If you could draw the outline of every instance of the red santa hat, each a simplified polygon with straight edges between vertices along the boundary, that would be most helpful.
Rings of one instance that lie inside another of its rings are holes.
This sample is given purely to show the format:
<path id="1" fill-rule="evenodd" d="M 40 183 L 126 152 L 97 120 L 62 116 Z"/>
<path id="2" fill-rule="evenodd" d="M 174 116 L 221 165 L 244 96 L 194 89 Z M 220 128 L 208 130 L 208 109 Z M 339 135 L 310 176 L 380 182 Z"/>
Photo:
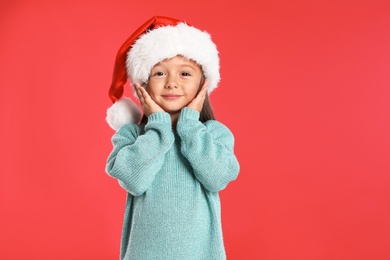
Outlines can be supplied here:
<path id="1" fill-rule="evenodd" d="M 189 25 L 183 21 L 172 18 L 159 16 L 155 16 L 150 19 L 135 31 L 123 44 L 119 50 L 116 57 L 111 87 L 109 91 L 109 97 L 114 103 L 107 111 L 106 122 L 115 130 L 128 123 L 139 123 L 142 114 L 139 107 L 129 98 L 123 97 L 124 87 L 128 77 L 134 93 L 134 83 L 142 84 L 147 82 L 149 77 L 150 72 L 154 65 L 166 59 L 172 58 L 179 55 L 192 60 L 201 66 L 205 77 L 209 78 L 208 93 L 211 93 L 217 86 L 220 80 L 218 51 L 209 34 Z"/>

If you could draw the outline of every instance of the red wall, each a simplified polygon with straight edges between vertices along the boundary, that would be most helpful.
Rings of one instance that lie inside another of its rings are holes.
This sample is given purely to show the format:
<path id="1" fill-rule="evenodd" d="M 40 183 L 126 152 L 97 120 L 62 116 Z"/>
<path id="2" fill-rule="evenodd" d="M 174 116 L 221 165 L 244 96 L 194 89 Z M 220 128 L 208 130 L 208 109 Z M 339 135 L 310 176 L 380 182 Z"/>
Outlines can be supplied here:
<path id="1" fill-rule="evenodd" d="M 105 259 L 118 259 L 125 193 L 104 171 L 106 158 L 110 152 L 112 131 L 104 122 L 105 112 L 110 103 L 107 95 L 116 51 L 133 30 L 153 15 L 164 15 L 184 19 L 197 27 L 208 31 L 218 45 L 221 58 L 221 85 L 211 96 L 217 117 L 234 131 L 236 139 L 236 152 L 241 164 L 241 171 L 238 179 L 221 192 L 225 241 L 229 260 L 330 259 L 390 259 L 390 116 L 390 5 L 388 1 L 359 0 L 351 1 L 285 1 L 279 0 L 234 2 L 201 0 L 197 1 L 131 1 L 20 1 L 0 3 L 0 221 L 0 259 Z"/>

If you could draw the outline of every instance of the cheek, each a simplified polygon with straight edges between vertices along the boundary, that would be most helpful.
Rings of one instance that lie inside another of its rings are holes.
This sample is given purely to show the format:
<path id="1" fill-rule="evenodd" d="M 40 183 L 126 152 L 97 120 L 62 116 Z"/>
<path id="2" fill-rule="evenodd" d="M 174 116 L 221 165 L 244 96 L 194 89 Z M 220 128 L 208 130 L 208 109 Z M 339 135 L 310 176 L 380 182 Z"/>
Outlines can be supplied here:
<path id="1" fill-rule="evenodd" d="M 194 84 L 190 91 L 191 93 L 192 98 L 195 98 L 201 89 L 202 85 L 201 87 L 199 83 L 196 84 Z"/>
<path id="2" fill-rule="evenodd" d="M 155 89 L 154 88 L 149 86 L 150 85 L 146 85 L 145 88 L 146 91 L 151 97 L 154 96 L 155 92 Z"/>
<path id="3" fill-rule="evenodd" d="M 195 98 L 198 92 L 197 88 L 196 90 L 195 88 L 194 91 L 193 89 L 189 95 L 190 98 L 193 99 Z"/>
<path id="4" fill-rule="evenodd" d="M 149 95 L 152 99 L 152 100 L 156 101 L 155 97 L 156 97 L 155 93 L 153 91 L 149 91 L 148 93 Z"/>

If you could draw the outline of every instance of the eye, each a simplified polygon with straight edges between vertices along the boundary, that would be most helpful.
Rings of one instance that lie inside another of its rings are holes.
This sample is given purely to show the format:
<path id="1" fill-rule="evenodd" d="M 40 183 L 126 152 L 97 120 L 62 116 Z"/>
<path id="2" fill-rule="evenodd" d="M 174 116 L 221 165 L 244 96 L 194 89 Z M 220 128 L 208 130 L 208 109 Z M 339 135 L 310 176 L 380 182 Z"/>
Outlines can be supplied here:
<path id="1" fill-rule="evenodd" d="M 160 77 L 165 75 L 165 73 L 160 71 L 158 71 L 154 73 L 153 76 L 155 76 Z"/>
<path id="2" fill-rule="evenodd" d="M 182 71 L 181 76 L 187 77 L 191 76 L 191 74 L 187 72 L 183 72 Z"/>

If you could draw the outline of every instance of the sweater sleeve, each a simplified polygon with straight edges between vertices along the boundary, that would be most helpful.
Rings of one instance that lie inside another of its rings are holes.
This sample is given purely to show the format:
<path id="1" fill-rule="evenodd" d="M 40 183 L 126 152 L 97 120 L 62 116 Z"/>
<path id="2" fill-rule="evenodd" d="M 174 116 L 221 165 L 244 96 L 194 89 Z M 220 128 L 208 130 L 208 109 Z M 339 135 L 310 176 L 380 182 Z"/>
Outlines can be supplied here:
<path id="1" fill-rule="evenodd" d="M 118 179 L 120 186 L 134 196 L 142 195 L 146 191 L 153 181 L 157 173 L 163 165 L 165 154 L 173 144 L 174 138 L 170 115 L 164 112 L 152 113 L 148 118 L 148 122 L 145 126 L 145 133 L 141 134 L 140 126 L 129 124 L 121 127 L 112 139 L 113 149 L 107 160 L 106 168 L 106 172 L 111 176 Z"/>
<path id="2" fill-rule="evenodd" d="M 234 153 L 234 139 L 233 135 L 227 127 L 220 123 L 214 120 L 210 120 L 203 124 L 199 121 L 199 112 L 188 108 L 183 108 L 179 117 L 177 125 L 177 132 L 181 139 L 181 151 L 190 163 L 194 171 L 195 176 L 203 185 L 208 191 L 216 192 L 225 188 L 229 182 L 237 178 L 239 171 L 239 164 Z"/>

